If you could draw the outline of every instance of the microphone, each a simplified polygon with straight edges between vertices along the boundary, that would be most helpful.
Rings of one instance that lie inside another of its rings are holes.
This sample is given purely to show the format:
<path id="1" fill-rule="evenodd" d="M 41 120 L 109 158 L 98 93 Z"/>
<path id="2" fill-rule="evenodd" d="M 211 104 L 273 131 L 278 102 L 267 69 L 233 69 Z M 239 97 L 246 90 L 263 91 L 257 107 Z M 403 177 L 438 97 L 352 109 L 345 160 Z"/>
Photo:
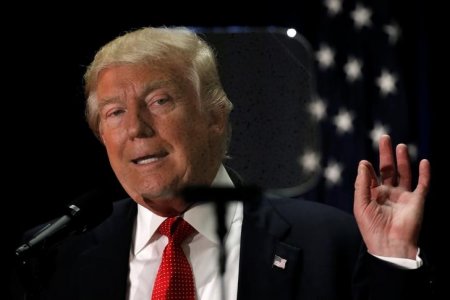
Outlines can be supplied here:
<path id="1" fill-rule="evenodd" d="M 97 190 L 93 190 L 82 195 L 67 205 L 64 215 L 53 222 L 47 224 L 28 241 L 17 248 L 15 252 L 17 257 L 24 257 L 26 254 L 34 252 L 31 250 L 43 250 L 57 243 L 70 235 L 84 232 L 96 226 L 108 217 L 112 212 L 112 201 L 108 194 L 103 191 Z"/>

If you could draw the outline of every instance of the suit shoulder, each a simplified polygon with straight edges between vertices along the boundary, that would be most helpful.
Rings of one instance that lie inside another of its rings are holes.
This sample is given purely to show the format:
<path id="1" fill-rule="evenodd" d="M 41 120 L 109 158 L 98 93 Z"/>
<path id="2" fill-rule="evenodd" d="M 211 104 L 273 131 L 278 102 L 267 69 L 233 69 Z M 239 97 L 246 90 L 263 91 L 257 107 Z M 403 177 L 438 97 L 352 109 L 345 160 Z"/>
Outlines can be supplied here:
<path id="1" fill-rule="evenodd" d="M 269 204 L 281 214 L 285 218 L 292 221 L 301 220 L 305 222 L 312 222 L 315 224 L 323 222 L 327 223 L 331 222 L 346 223 L 354 223 L 355 221 L 353 216 L 349 213 L 329 205 L 316 202 L 308 201 L 303 199 L 289 198 L 272 198 L 267 200 Z"/>
<path id="2" fill-rule="evenodd" d="M 267 199 L 269 208 L 289 225 L 291 226 L 290 235 L 297 238 L 303 238 L 307 240 L 314 240 L 318 238 L 339 244 L 346 243 L 359 244 L 360 240 L 360 234 L 354 218 L 351 214 L 334 207 L 328 205 L 301 199 L 284 198 L 280 199 Z"/>

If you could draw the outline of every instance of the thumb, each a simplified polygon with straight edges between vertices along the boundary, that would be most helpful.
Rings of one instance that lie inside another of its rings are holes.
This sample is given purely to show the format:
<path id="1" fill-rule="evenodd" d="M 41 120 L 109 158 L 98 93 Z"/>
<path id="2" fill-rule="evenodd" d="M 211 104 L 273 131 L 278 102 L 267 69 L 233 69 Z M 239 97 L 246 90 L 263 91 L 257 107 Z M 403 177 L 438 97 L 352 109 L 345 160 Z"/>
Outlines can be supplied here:
<path id="1" fill-rule="evenodd" d="M 369 167 L 371 167 L 370 163 L 366 161 L 361 161 L 358 166 L 358 171 L 357 176 L 355 181 L 354 202 L 354 212 L 356 213 L 365 207 L 370 204 L 370 198 L 371 180 L 370 171 Z"/>

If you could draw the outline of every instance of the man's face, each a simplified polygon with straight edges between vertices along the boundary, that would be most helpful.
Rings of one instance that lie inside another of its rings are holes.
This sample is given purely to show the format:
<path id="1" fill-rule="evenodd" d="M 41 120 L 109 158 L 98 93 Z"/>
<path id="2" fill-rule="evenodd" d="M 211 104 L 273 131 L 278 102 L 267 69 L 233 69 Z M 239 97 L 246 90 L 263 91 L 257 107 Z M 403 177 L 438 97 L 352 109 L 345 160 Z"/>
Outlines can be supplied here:
<path id="1" fill-rule="evenodd" d="M 223 121 L 202 109 L 196 90 L 191 82 L 180 71 L 173 68 L 154 67 L 125 64 L 106 68 L 99 73 L 96 93 L 98 101 L 100 124 L 100 135 L 106 148 L 112 168 L 125 190 L 134 200 L 161 215 L 171 214 L 184 209 L 183 203 L 173 195 L 186 185 L 199 184 L 210 184 L 215 176 L 220 160 L 218 148 L 218 138 L 224 127 Z"/>

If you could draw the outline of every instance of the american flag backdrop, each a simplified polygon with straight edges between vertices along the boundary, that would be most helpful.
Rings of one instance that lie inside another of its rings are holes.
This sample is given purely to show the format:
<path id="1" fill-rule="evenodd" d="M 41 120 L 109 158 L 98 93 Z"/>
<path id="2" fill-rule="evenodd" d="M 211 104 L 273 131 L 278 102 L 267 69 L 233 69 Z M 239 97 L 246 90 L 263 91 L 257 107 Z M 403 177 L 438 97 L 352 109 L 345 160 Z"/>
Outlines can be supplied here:
<path id="1" fill-rule="evenodd" d="M 316 35 L 312 41 L 316 68 L 316 93 L 309 104 L 308 108 L 314 120 L 318 122 L 322 132 L 320 152 L 304 151 L 298 160 L 304 171 L 320 172 L 318 184 L 304 197 L 326 203 L 351 212 L 355 177 L 359 160 L 366 159 L 378 165 L 378 140 L 381 135 L 386 133 L 390 134 L 394 144 L 407 143 L 413 164 L 413 170 L 417 170 L 417 163 L 422 157 L 427 155 L 428 135 L 428 115 L 426 94 L 421 86 L 410 87 L 405 82 L 405 70 L 402 66 L 409 63 L 400 48 L 405 30 L 396 18 L 390 5 L 391 1 L 322 0 Z M 414 58 L 414 54 L 407 57 Z"/>

